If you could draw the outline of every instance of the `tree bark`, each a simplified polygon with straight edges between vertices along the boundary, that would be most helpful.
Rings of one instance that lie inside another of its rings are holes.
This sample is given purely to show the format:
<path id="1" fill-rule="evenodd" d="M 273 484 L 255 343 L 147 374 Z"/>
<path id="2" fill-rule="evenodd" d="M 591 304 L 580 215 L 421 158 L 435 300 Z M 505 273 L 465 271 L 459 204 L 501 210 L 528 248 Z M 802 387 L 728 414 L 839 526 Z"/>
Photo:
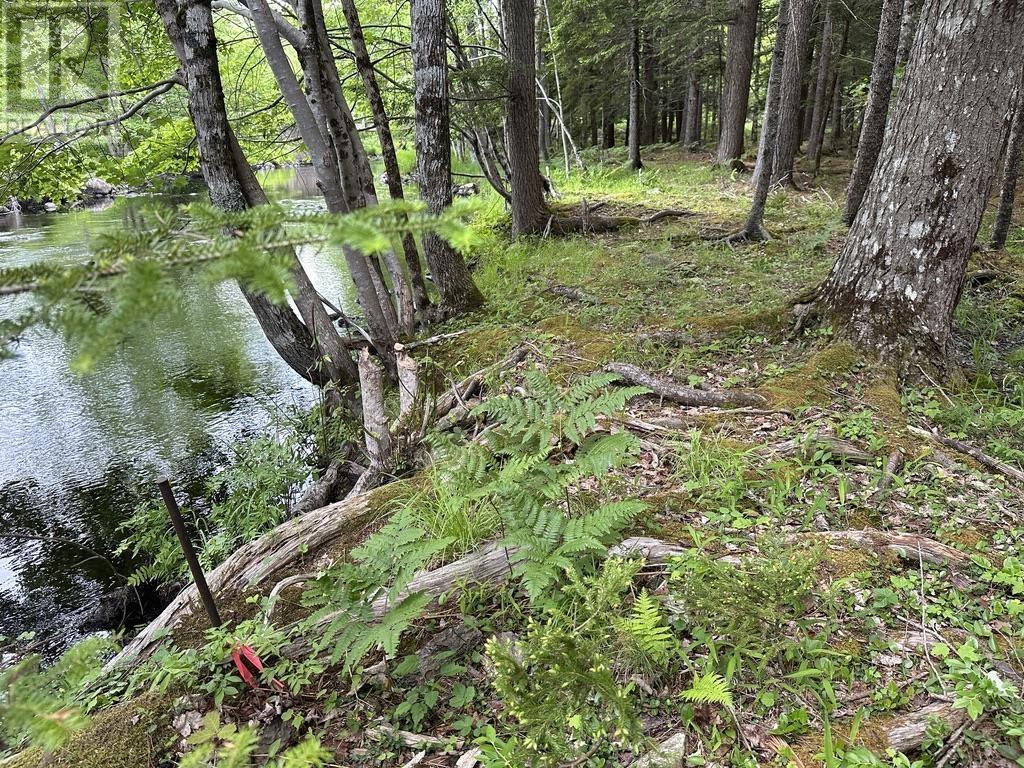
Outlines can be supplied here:
<path id="1" fill-rule="evenodd" d="M 819 165 L 823 132 L 828 106 L 827 100 L 828 94 L 828 84 L 831 62 L 833 25 L 831 11 L 826 7 L 823 25 L 818 60 L 818 70 L 815 88 L 807 157 L 814 165 L 816 170 Z"/>
<path id="2" fill-rule="evenodd" d="M 837 328 L 861 346 L 895 362 L 914 357 L 943 366 L 951 338 L 953 313 L 961 293 L 968 258 L 975 241 L 996 172 L 996 161 L 1006 130 L 1006 95 L 1018 88 L 1024 64 L 1024 9 L 1013 0 L 936 0 L 923 7 L 917 39 L 896 112 L 885 137 L 874 177 L 840 255 L 820 293 L 823 306 Z"/>
<path id="3" fill-rule="evenodd" d="M 845 224 L 850 225 L 856 216 L 875 168 L 883 142 L 892 90 L 900 28 L 903 0 L 883 0 L 882 9 L 867 102 L 851 178 L 847 188 L 842 218 Z"/>
<path id="4" fill-rule="evenodd" d="M 774 185 L 793 184 L 793 169 L 796 151 L 799 145 L 801 93 L 811 21 L 811 0 L 790 0 L 791 27 L 787 36 L 787 48 L 785 56 L 785 66 L 780 87 L 779 124 L 770 176 Z"/>
<path id="5" fill-rule="evenodd" d="M 765 169 L 766 164 L 770 165 L 778 140 L 779 114 L 779 107 L 781 99 L 781 81 L 786 58 L 786 42 L 790 25 L 789 0 L 780 0 L 778 22 L 767 91 L 763 125 L 759 148 L 758 165 L 764 169 L 762 173 L 755 175 L 753 199 L 750 212 L 742 230 L 731 237 L 731 241 L 763 241 L 769 239 L 763 225 L 764 212 L 771 183 L 771 168 Z"/>
<path id="6" fill-rule="evenodd" d="M 748 108 L 759 5 L 759 0 L 739 0 L 733 11 L 733 17 L 728 28 L 724 91 L 722 102 L 720 137 L 717 152 L 717 163 L 725 167 L 742 157 L 744 146 L 744 135 Z"/>
<path id="7" fill-rule="evenodd" d="M 991 246 L 996 249 L 1004 248 L 1012 221 L 1014 204 L 1024 145 L 1024 83 L 1019 90 L 1016 109 L 1014 113 L 1013 124 L 1008 142 L 1002 177 L 999 204 L 994 222 Z"/>
<path id="8" fill-rule="evenodd" d="M 180 5 L 173 0 L 157 0 L 156 9 L 181 64 L 187 92 L 189 113 L 194 126 L 201 167 L 213 205 L 224 211 L 237 212 L 268 202 L 254 174 L 242 154 L 228 120 L 219 70 L 211 5 L 209 0 L 188 0 Z M 290 367 L 311 382 L 321 385 L 333 382 L 341 386 L 351 386 L 358 380 L 355 367 L 305 271 L 293 253 L 294 265 L 291 271 L 297 287 L 293 296 L 302 321 L 286 306 L 274 305 L 265 296 L 241 289 L 270 343 Z"/>
<path id="9" fill-rule="evenodd" d="M 535 18 L 533 0 L 501 0 L 501 9 L 508 68 L 507 84 L 508 96 L 505 119 L 505 129 L 510 175 L 512 236 L 540 233 L 546 225 L 549 216 L 543 196 L 543 180 L 540 173 L 536 130 L 537 116 L 535 53 Z"/>
<path id="10" fill-rule="evenodd" d="M 629 108 L 627 138 L 630 168 L 638 170 L 643 167 L 640 148 L 641 142 L 641 92 L 640 69 L 640 32 L 637 20 L 634 20 L 629 56 Z"/>
<path id="11" fill-rule="evenodd" d="M 389 118 L 366 44 L 357 9 L 353 0 L 342 0 L 342 9 L 345 16 L 353 51 L 354 62 L 363 82 L 381 149 L 389 195 L 394 200 L 404 200 L 404 190 Z M 430 305 L 416 241 L 411 232 L 402 236 L 402 244 L 405 262 L 409 272 L 412 296 L 416 310 L 422 313 Z"/>
<path id="12" fill-rule="evenodd" d="M 445 31 L 447 15 L 445 0 L 412 0 L 411 7 L 412 53 L 415 88 L 415 126 L 417 162 L 421 197 L 432 214 L 442 214 L 451 204 L 451 144 Z M 441 237 L 432 232 L 422 236 L 424 254 L 440 296 L 440 302 L 448 310 L 461 312 L 483 304 L 483 298 L 476 286 L 462 257 Z M 536 120 L 530 120 L 530 134 L 534 133 Z"/>
<path id="13" fill-rule="evenodd" d="M 699 142 L 700 138 L 701 102 L 699 77 L 692 69 L 697 57 L 692 57 L 691 62 L 691 69 L 687 76 L 687 91 L 682 143 L 684 147 L 688 148 Z"/>
<path id="14" fill-rule="evenodd" d="M 602 113 L 603 124 L 602 127 L 602 149 L 609 149 L 615 146 L 615 113 L 606 109 Z"/>
<path id="15" fill-rule="evenodd" d="M 646 31 L 642 40 L 643 60 L 642 121 L 641 144 L 653 144 L 656 140 L 657 114 L 657 57 L 654 51 L 654 43 L 650 32 Z"/>

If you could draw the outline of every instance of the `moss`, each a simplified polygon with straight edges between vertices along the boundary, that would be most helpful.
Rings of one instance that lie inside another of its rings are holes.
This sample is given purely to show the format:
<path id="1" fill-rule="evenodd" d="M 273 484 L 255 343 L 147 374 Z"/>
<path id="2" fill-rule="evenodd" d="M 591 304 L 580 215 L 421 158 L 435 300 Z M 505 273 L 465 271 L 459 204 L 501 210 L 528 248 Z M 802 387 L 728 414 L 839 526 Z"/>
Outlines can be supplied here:
<path id="1" fill-rule="evenodd" d="M 728 312 L 690 319 L 689 325 L 696 330 L 720 334 L 741 331 L 762 333 L 766 335 L 774 335 L 780 333 L 786 326 L 789 313 L 789 306 L 778 306 L 754 312 Z"/>
<path id="2" fill-rule="evenodd" d="M 821 562 L 821 567 L 833 578 L 844 578 L 856 573 L 870 570 L 878 562 L 874 554 L 863 549 L 857 548 L 845 548 L 827 549 L 825 558 Z"/>
<path id="3" fill-rule="evenodd" d="M 900 394 L 893 380 L 876 379 L 863 390 L 862 399 L 869 408 L 884 422 L 888 424 L 903 424 L 905 420 L 902 408 L 902 402 Z"/>
<path id="4" fill-rule="evenodd" d="M 772 381 L 761 389 L 768 396 L 773 406 L 779 408 L 797 408 L 815 405 L 825 405 L 832 401 L 833 394 L 828 384 L 831 379 L 848 376 L 862 360 L 860 353 L 851 345 L 845 342 L 837 342 L 813 354 L 803 366 L 796 370 Z"/>
<path id="5" fill-rule="evenodd" d="M 136 768 L 158 764 L 161 747 L 169 746 L 172 697 L 166 694 L 149 694 L 94 714 L 85 728 L 72 736 L 63 747 L 49 758 L 38 748 L 29 749 L 1 763 L 4 768 L 121 768 Z"/>

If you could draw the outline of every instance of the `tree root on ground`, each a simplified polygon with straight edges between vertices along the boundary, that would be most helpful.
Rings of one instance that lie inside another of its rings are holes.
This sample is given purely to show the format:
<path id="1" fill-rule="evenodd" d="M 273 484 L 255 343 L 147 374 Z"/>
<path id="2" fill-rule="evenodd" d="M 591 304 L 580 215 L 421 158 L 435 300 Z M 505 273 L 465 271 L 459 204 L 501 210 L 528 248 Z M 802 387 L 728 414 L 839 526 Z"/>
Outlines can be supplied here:
<path id="1" fill-rule="evenodd" d="M 938 433 L 913 426 L 907 426 L 908 431 L 917 436 L 926 438 L 941 445 L 957 451 L 972 458 L 985 467 L 1020 483 L 1024 483 L 1024 472 L 986 454 L 979 449 L 964 442 L 947 437 Z"/>
<path id="2" fill-rule="evenodd" d="M 742 390 L 701 390 L 679 384 L 669 379 L 650 374 L 635 366 L 620 362 L 613 362 L 606 365 L 603 370 L 618 375 L 620 379 L 629 384 L 647 387 L 652 393 L 670 401 L 693 407 L 763 406 L 768 402 L 766 398 L 756 393 Z"/>

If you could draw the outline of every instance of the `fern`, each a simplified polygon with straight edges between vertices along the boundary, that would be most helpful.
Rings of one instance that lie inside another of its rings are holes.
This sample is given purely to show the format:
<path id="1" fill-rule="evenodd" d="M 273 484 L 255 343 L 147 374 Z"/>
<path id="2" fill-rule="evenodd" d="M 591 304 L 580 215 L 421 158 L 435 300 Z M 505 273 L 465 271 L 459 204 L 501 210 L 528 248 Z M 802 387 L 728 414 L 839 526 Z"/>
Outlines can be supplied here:
<path id="1" fill-rule="evenodd" d="M 401 510 L 386 525 L 351 553 L 354 562 L 338 564 L 312 584 L 303 597 L 306 604 L 320 607 L 307 621 L 311 627 L 326 619 L 331 619 L 317 641 L 317 649 L 331 649 L 332 663 L 342 662 L 346 671 L 352 671 L 366 654 L 379 647 L 388 657 L 395 654 L 402 634 L 422 613 L 429 601 L 421 593 L 408 593 L 407 588 L 414 577 L 431 559 L 451 543 L 448 538 L 432 538 L 413 523 L 408 510 Z M 384 613 L 379 617 L 373 608 L 376 600 L 384 605 Z"/>
<path id="2" fill-rule="evenodd" d="M 700 704 L 717 704 L 731 709 L 733 705 L 732 697 L 727 681 L 717 673 L 712 671 L 696 677 L 691 687 L 681 693 L 683 699 Z"/>
<path id="3" fill-rule="evenodd" d="M 616 622 L 617 627 L 625 636 L 633 656 L 644 666 L 651 668 L 664 667 L 678 649 L 678 644 L 670 629 L 663 622 L 663 617 L 658 602 L 644 590 L 634 603 L 630 615 Z"/>

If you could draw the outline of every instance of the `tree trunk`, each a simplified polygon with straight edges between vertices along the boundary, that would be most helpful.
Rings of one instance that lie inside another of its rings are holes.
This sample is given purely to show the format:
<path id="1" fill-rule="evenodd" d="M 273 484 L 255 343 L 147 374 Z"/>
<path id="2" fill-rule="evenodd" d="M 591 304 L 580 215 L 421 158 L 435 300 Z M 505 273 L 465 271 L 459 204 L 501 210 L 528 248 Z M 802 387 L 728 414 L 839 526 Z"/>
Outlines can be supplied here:
<path id="1" fill-rule="evenodd" d="M 744 146 L 744 133 L 747 116 L 759 4 L 759 0 L 739 0 L 733 11 L 733 18 L 728 28 L 724 91 L 720 123 L 720 135 L 717 153 L 717 163 L 725 167 L 742 157 Z"/>
<path id="2" fill-rule="evenodd" d="M 389 195 L 394 200 L 404 200 L 404 191 L 389 119 L 369 54 L 354 0 L 342 0 L 342 9 L 345 16 L 353 51 L 354 62 L 363 82 L 381 149 Z M 408 269 L 415 308 L 422 313 L 429 305 L 425 280 L 415 239 L 411 233 L 405 233 L 401 239 L 406 265 Z"/>
<path id="3" fill-rule="evenodd" d="M 910 50 L 913 40 L 917 14 L 921 4 L 921 0 L 905 0 L 902 11 L 902 16 L 896 62 L 896 67 L 904 67 L 909 59 Z"/>
<path id="4" fill-rule="evenodd" d="M 860 345 L 894 361 L 913 356 L 941 365 L 945 361 L 952 330 L 952 317 L 962 289 L 967 262 L 979 229 L 996 171 L 996 160 L 1006 132 L 1006 100 L 992 95 L 1014 93 L 1024 68 L 1024 9 L 1013 0 L 941 0 L 924 6 L 915 46 L 896 111 L 885 136 L 875 175 L 841 253 L 822 289 L 821 298 L 836 327 Z"/>
<path id="5" fill-rule="evenodd" d="M 779 123 L 774 155 L 770 174 L 772 183 L 778 185 L 793 184 L 793 169 L 796 151 L 799 144 L 801 94 L 811 20 L 811 0 L 790 0 L 790 19 L 791 25 L 787 38 L 787 49 L 785 55 L 785 67 L 780 88 Z"/>
<path id="6" fill-rule="evenodd" d="M 763 128 L 760 140 L 758 163 L 763 168 L 772 161 L 768 160 L 774 153 L 778 138 L 779 116 L 779 107 L 781 99 L 781 83 L 786 57 L 786 43 L 790 25 L 789 0 L 780 0 L 778 21 L 766 97 Z M 750 212 L 742 230 L 729 239 L 737 241 L 763 241 L 769 239 L 763 225 L 764 212 L 771 183 L 770 169 L 755 176 L 754 193 Z"/>
<path id="7" fill-rule="evenodd" d="M 188 96 L 188 108 L 195 130 L 201 168 L 214 206 L 227 212 L 237 212 L 268 202 L 254 174 L 242 154 L 228 120 L 219 70 L 211 5 L 201 0 L 188 0 L 180 8 L 174 0 L 157 0 L 156 8 L 180 62 Z M 293 253 L 292 273 L 297 289 L 293 297 L 302 317 L 301 321 L 288 306 L 272 304 L 265 296 L 241 289 L 270 343 L 290 367 L 311 382 L 321 385 L 333 382 L 344 388 L 357 382 L 356 370 L 305 271 Z"/>
<path id="8" fill-rule="evenodd" d="M 542 232 L 549 217 L 543 195 L 543 181 L 539 168 L 540 161 L 535 127 L 537 122 L 535 54 L 535 23 L 533 0 L 501 0 L 501 10 L 508 66 L 507 87 L 508 96 L 505 119 L 506 142 L 510 172 L 512 237 Z"/>
<path id="9" fill-rule="evenodd" d="M 540 97 L 538 103 L 538 143 L 540 155 L 546 162 L 550 157 L 550 140 L 551 108 L 547 98 Z M 543 88 L 543 93 L 550 93 L 546 79 L 546 61 L 542 20 L 542 15 L 538 11 L 536 26 L 536 67 L 538 81 Z"/>
<path id="10" fill-rule="evenodd" d="M 657 58 L 654 52 L 654 44 L 650 33 L 646 32 L 643 37 L 643 74 L 642 125 L 641 144 L 652 144 L 656 142 L 657 112 Z"/>
<path id="11" fill-rule="evenodd" d="M 817 78 L 815 86 L 812 116 L 807 157 L 814 165 L 815 170 L 819 167 L 824 124 L 828 107 L 827 99 L 828 95 L 828 82 L 831 64 L 832 40 L 833 27 L 831 10 L 826 7 L 824 19 L 819 53 Z"/>
<path id="12" fill-rule="evenodd" d="M 900 29 L 900 19 L 904 0 L 883 0 L 882 10 L 866 107 L 852 173 L 847 189 L 842 218 L 845 224 L 850 225 L 856 216 L 876 166 L 883 141 L 892 89 Z"/>
<path id="13" fill-rule="evenodd" d="M 827 122 L 832 114 L 837 108 L 837 102 L 836 97 L 839 86 L 839 73 L 841 62 L 847 51 L 850 26 L 850 19 L 848 15 L 845 20 L 841 42 L 835 62 L 826 100 L 825 110 L 816 134 L 811 140 L 817 142 L 813 171 L 816 176 L 820 168 L 821 159 Z"/>
<path id="14" fill-rule="evenodd" d="M 414 97 L 416 154 L 421 196 L 430 212 L 437 215 L 444 213 L 451 204 L 451 146 L 445 28 L 447 16 L 444 0 L 412 0 L 411 5 L 411 36 L 415 91 Z M 457 313 L 483 304 L 483 298 L 476 286 L 463 259 L 447 241 L 432 232 L 422 235 L 423 250 L 444 308 Z M 535 138 L 536 118 L 529 122 L 528 132 Z"/>
<path id="15" fill-rule="evenodd" d="M 700 141 L 700 124 L 701 117 L 700 106 L 701 102 L 700 93 L 700 83 L 698 75 L 692 69 L 695 59 L 691 60 L 691 69 L 687 76 L 687 91 L 682 143 L 687 149 Z"/>
<path id="16" fill-rule="evenodd" d="M 602 149 L 609 149 L 615 146 L 615 113 L 604 109 L 602 113 L 603 119 L 603 134 Z"/>
<path id="17" fill-rule="evenodd" d="M 643 167 L 640 148 L 641 140 L 641 93 L 640 70 L 640 31 L 634 20 L 629 57 L 629 116 L 627 130 L 627 139 L 630 169 L 638 170 Z"/>
<path id="18" fill-rule="evenodd" d="M 1004 247 L 1012 222 L 1014 202 L 1024 146 L 1024 83 L 1019 90 L 1012 128 L 1008 142 L 1001 184 L 1000 198 L 992 234 L 992 248 L 999 249 Z"/>

